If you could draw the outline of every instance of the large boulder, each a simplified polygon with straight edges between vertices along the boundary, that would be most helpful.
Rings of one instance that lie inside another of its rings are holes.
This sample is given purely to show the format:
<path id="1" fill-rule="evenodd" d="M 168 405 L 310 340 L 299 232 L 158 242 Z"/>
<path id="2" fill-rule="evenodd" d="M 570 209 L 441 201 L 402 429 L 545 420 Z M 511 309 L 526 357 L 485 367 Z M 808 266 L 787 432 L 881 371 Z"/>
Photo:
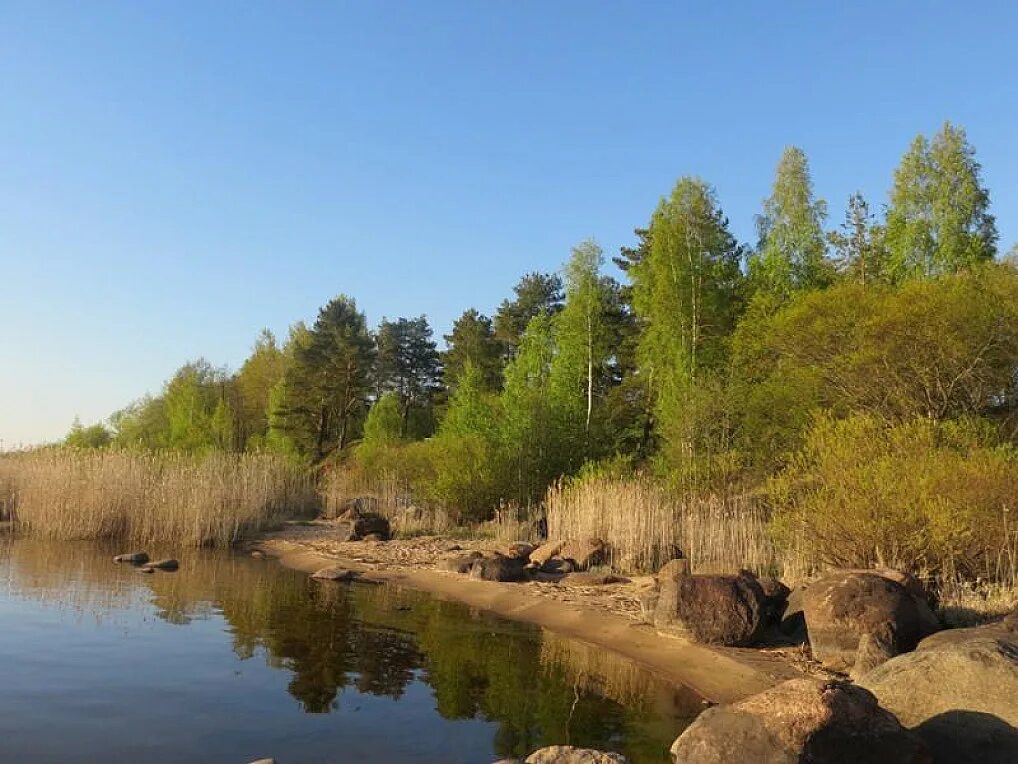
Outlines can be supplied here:
<path id="1" fill-rule="evenodd" d="M 713 707 L 703 712 L 677 739 L 670 750 L 674 764 L 744 764 L 752 761 L 770 764 L 852 764 L 863 761 L 869 764 L 929 764 L 933 759 L 921 740 L 905 729 L 891 713 L 879 707 L 876 698 L 866 690 L 846 683 L 826 682 L 815 679 L 794 679 L 731 705 Z"/>
<path id="2" fill-rule="evenodd" d="M 875 573 L 839 570 L 831 572 L 809 585 L 803 593 L 803 611 L 813 657 L 831 670 L 850 673 L 853 678 L 859 677 L 891 657 L 912 650 L 918 642 L 921 634 L 920 617 L 915 600 L 901 584 Z"/>
<path id="3" fill-rule="evenodd" d="M 389 521 L 384 516 L 373 514 L 364 514 L 351 519 L 338 522 L 334 530 L 334 534 L 339 541 L 347 542 L 358 541 L 375 534 L 382 540 L 388 540 L 391 536 L 391 527 Z"/>
<path id="4" fill-rule="evenodd" d="M 553 541 L 549 540 L 532 551 L 529 557 L 530 561 L 539 567 L 543 567 L 546 563 L 554 557 L 558 556 L 565 544 L 565 541 Z"/>
<path id="5" fill-rule="evenodd" d="M 543 748 L 534 752 L 524 760 L 524 764 L 628 764 L 628 759 L 621 754 L 590 749 L 583 749 L 570 746 L 562 746 L 558 745 Z"/>
<path id="6" fill-rule="evenodd" d="M 746 570 L 736 575 L 690 575 L 688 559 L 677 559 L 669 562 L 659 571 L 657 599 L 654 605 L 654 624 L 656 629 L 663 633 L 689 638 L 699 642 L 731 646 L 751 645 L 758 640 L 765 626 L 765 596 L 756 578 Z"/>
<path id="7" fill-rule="evenodd" d="M 517 542 L 509 546 L 505 554 L 509 557 L 521 558 L 524 562 L 529 562 L 531 553 L 537 548 L 532 544 L 524 542 Z"/>
<path id="8" fill-rule="evenodd" d="M 490 557 L 484 557 L 476 559 L 470 568 L 469 575 L 471 579 L 488 581 L 507 582 L 516 582 L 524 580 L 527 576 L 527 572 L 524 562 L 518 558 L 512 558 L 497 554 Z"/>
<path id="9" fill-rule="evenodd" d="M 757 580 L 764 595 L 765 617 L 767 624 L 779 623 L 786 608 L 788 598 L 791 593 L 791 589 L 776 577 L 758 577 Z"/>
<path id="10" fill-rule="evenodd" d="M 803 610 L 804 594 L 807 586 L 801 585 L 791 590 L 786 600 L 784 608 L 778 623 L 779 631 L 786 636 L 799 641 L 804 641 L 806 637 L 805 619 Z"/>
<path id="11" fill-rule="evenodd" d="M 469 573 L 475 561 L 483 556 L 482 552 L 473 551 L 454 555 L 438 562 L 436 567 L 440 570 L 462 574 Z"/>
<path id="12" fill-rule="evenodd" d="M 571 573 L 576 570 L 576 566 L 571 560 L 567 560 L 560 557 L 554 557 L 540 566 L 539 570 L 545 574 L 558 575 L 563 575 Z"/>
<path id="13" fill-rule="evenodd" d="M 920 639 L 930 635 L 944 628 L 934 612 L 935 602 L 919 580 L 912 574 L 892 568 L 880 567 L 871 569 L 846 569 L 846 572 L 871 573 L 895 582 L 901 585 L 912 598 L 916 605 L 919 622 Z"/>
<path id="14" fill-rule="evenodd" d="M 860 678 L 859 683 L 874 693 L 882 705 L 896 714 L 903 724 L 912 728 L 936 752 L 936 761 L 988 764 L 1018 761 L 1018 618 L 1011 622 L 1005 621 L 980 627 L 942 631 L 922 641 L 914 652 L 891 659 Z"/>
<path id="15" fill-rule="evenodd" d="M 607 545 L 600 539 L 591 537 L 567 541 L 560 550 L 558 556 L 573 563 L 577 570 L 585 570 L 593 565 L 602 564 L 605 560 Z"/>

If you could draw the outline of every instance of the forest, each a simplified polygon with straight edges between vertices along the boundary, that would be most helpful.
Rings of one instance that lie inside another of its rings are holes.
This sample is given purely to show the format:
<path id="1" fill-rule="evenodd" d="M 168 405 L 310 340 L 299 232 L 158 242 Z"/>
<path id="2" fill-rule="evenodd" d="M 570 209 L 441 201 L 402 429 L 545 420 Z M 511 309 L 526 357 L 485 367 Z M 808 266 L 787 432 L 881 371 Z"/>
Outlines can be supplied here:
<path id="1" fill-rule="evenodd" d="M 1018 252 L 1000 249 L 988 191 L 965 130 L 947 123 L 931 137 L 917 135 L 893 173 L 887 203 L 877 211 L 857 192 L 833 222 L 826 202 L 815 195 L 806 154 L 796 146 L 785 149 L 757 219 L 757 242 L 738 242 L 712 185 L 697 177 L 681 177 L 634 233 L 632 244 L 609 256 L 592 240 L 578 242 L 558 273 L 526 273 L 492 315 L 466 308 L 440 343 L 424 315 L 386 319 L 373 329 L 351 296 L 340 294 L 321 308 L 313 324 L 295 323 L 284 340 L 265 330 L 235 373 L 199 358 L 182 366 L 155 397 L 144 397 L 91 427 L 75 422 L 64 444 L 82 448 L 276 454 L 312 469 L 319 482 L 398 486 L 418 505 L 444 511 L 455 523 L 479 523 L 505 514 L 524 519 L 542 512 L 548 496 L 637 482 L 678 500 L 738 499 L 765 511 L 768 536 L 779 549 L 807 543 L 816 559 L 835 564 L 893 564 L 933 574 L 1018 580 L 1018 532 L 1012 511 L 1018 477 Z M 638 502 L 607 509 L 625 517 L 642 511 Z"/>

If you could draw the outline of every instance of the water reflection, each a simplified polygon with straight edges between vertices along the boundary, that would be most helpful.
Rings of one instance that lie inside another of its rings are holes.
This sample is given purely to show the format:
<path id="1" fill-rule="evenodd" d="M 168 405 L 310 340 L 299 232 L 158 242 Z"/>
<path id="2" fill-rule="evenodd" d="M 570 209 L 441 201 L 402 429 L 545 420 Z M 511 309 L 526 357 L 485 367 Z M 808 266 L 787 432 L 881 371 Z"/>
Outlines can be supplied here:
<path id="1" fill-rule="evenodd" d="M 86 544 L 56 544 L 21 539 L 0 548 L 0 581 L 7 580 L 7 598 L 41 601 L 96 619 L 111 619 L 143 609 L 169 624 L 180 626 L 221 619 L 233 653 L 241 662 L 259 659 L 290 674 L 287 690 L 303 711 L 315 715 L 342 711 L 344 703 L 360 704 L 359 697 L 369 696 L 399 701 L 388 709 L 389 723 L 398 724 L 400 711 L 412 705 L 407 692 L 416 685 L 430 687 L 435 736 L 444 735 L 441 725 L 451 720 L 481 720 L 492 725 L 491 755 L 517 757 L 545 744 L 566 743 L 623 751 L 635 762 L 666 762 L 667 748 L 678 733 L 701 710 L 700 699 L 690 691 L 665 684 L 627 660 L 593 647 L 479 613 L 463 606 L 392 587 L 315 582 L 272 561 L 207 552 L 183 554 L 179 573 L 145 576 L 109 561 L 114 549 Z"/>

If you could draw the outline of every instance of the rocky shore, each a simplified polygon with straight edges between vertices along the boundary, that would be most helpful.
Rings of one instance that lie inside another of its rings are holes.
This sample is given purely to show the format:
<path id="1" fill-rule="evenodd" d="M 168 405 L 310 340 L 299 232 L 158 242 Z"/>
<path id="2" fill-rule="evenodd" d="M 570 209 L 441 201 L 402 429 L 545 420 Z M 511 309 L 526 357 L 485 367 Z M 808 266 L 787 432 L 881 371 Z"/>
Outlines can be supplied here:
<path id="1" fill-rule="evenodd" d="M 251 552 L 279 557 L 283 563 L 333 581 L 384 581 L 423 590 L 510 618 L 527 621 L 627 656 L 670 680 L 694 689 L 715 707 L 709 708 L 676 740 L 671 753 L 675 764 L 725 764 L 748 761 L 790 762 L 1018 762 L 1018 611 L 1002 621 L 968 629 L 942 630 L 930 595 L 914 577 L 892 569 L 834 570 L 793 589 L 779 581 L 740 571 L 725 575 L 692 574 L 687 560 L 677 557 L 652 576 L 624 577 L 599 564 L 606 542 L 598 539 L 556 540 L 538 546 L 428 537 L 389 541 L 387 528 L 375 523 L 368 534 L 351 532 L 354 516 L 288 526 L 257 541 Z M 574 763 L 626 761 L 616 754 L 562 749 L 527 761 Z"/>

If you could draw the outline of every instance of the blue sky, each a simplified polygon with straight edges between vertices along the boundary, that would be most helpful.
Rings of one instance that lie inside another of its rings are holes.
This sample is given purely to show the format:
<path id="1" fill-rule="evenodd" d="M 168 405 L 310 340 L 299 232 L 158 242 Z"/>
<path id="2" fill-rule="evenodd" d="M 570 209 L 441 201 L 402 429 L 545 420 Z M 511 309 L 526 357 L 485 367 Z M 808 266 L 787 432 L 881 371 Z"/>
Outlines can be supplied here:
<path id="1" fill-rule="evenodd" d="M 280 333 L 341 291 L 355 297 L 373 325 L 384 316 L 427 314 L 440 335 L 466 306 L 492 311 L 524 271 L 558 269 L 574 243 L 591 235 L 613 254 L 681 175 L 697 174 L 714 184 L 736 234 L 747 242 L 783 146 L 799 144 L 810 156 L 816 189 L 840 220 L 847 196 L 858 188 L 878 207 L 885 199 L 895 165 L 916 132 L 933 133 L 946 118 L 965 127 L 978 152 L 1005 249 L 1018 239 L 1018 82 L 1012 45 L 1018 37 L 1018 7 L 1008 3 L 818 3 L 458 2 L 56 2 L 0 0 L 0 437 L 6 447 L 60 437 L 75 415 L 93 422 L 161 384 L 182 362 L 199 356 L 237 368 L 262 326 Z"/>

